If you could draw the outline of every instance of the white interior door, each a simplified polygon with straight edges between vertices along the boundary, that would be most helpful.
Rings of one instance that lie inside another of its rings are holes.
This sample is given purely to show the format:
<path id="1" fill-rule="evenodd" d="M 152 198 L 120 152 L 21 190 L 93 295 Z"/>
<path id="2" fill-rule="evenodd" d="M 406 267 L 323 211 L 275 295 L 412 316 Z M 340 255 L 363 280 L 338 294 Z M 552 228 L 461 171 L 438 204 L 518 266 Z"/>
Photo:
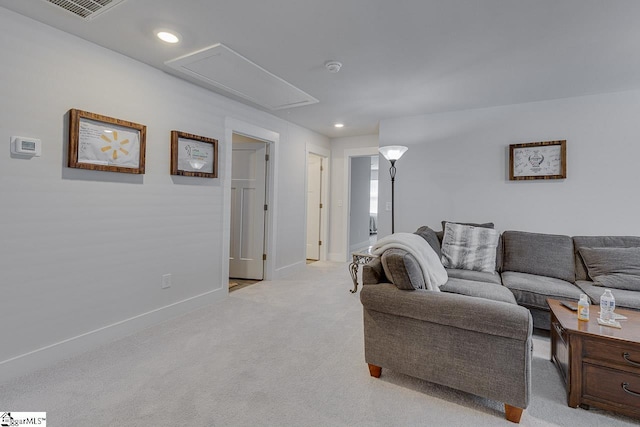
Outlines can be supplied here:
<path id="1" fill-rule="evenodd" d="M 306 258 L 310 260 L 320 260 L 320 249 L 321 211 L 322 200 L 321 196 L 322 188 L 322 157 L 310 153 L 308 160 L 307 187 L 307 233 Z"/>
<path id="2" fill-rule="evenodd" d="M 265 156 L 267 147 L 267 143 L 243 143 L 233 143 L 232 167 L 231 204 L 231 227 L 229 277 L 236 278 L 262 280 L 264 276 L 264 240 L 266 164 Z"/>

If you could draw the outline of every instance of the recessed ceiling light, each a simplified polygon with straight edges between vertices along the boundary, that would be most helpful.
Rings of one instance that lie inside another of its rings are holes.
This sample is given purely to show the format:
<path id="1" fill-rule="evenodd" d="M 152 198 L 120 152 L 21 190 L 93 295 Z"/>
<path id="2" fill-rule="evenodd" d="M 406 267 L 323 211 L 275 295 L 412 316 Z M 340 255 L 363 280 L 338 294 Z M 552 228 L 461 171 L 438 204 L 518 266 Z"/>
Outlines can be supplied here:
<path id="1" fill-rule="evenodd" d="M 337 123 L 333 125 L 335 126 L 333 127 L 340 128 L 344 127 L 344 124 L 341 123 Z"/>
<path id="2" fill-rule="evenodd" d="M 174 33 L 167 31 L 161 30 L 163 31 L 158 31 L 156 34 L 159 39 L 167 43 L 174 44 L 179 42 L 179 36 Z"/>

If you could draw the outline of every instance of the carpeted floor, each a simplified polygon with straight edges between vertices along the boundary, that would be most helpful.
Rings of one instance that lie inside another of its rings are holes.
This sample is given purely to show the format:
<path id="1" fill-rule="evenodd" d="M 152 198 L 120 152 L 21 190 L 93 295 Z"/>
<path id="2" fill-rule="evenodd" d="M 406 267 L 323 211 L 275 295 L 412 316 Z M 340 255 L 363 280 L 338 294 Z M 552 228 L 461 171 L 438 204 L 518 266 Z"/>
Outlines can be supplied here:
<path id="1" fill-rule="evenodd" d="M 316 262 L 305 267 L 305 271 L 285 280 L 267 281 L 232 292 L 226 301 L 167 322 L 10 383 L 0 384 L 0 409 L 16 411 L 46 411 L 51 426 L 401 426 L 513 426 L 504 419 L 501 404 L 385 370 L 380 380 L 370 377 L 363 356 L 362 312 L 359 295 L 348 293 L 352 286 L 346 263 Z M 534 347 L 532 399 L 522 418 L 522 426 L 637 426 L 636 421 L 601 411 L 569 408 L 559 375 L 550 361 L 548 338 L 536 337 Z"/>

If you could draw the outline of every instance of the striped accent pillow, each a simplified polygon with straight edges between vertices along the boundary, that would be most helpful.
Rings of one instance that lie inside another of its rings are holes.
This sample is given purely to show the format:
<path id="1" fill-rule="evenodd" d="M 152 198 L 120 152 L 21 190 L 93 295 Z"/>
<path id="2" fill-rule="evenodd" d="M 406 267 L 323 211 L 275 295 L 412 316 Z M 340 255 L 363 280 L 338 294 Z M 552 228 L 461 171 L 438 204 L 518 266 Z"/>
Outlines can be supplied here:
<path id="1" fill-rule="evenodd" d="M 500 233 L 493 229 L 463 225 L 452 223 L 446 223 L 445 226 L 441 250 L 442 255 L 441 260 L 444 267 L 448 268 L 481 271 L 494 273 L 496 265 L 496 250 Z"/>

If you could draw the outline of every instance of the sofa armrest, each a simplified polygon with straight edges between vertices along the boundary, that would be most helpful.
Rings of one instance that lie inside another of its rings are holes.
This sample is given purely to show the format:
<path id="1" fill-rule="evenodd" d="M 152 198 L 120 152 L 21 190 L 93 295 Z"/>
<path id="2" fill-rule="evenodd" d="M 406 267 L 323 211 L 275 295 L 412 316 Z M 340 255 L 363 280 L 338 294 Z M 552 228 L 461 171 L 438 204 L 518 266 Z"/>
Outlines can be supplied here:
<path id="1" fill-rule="evenodd" d="M 374 286 L 370 285 L 363 286 L 360 295 L 361 302 L 366 310 L 371 310 L 398 316 L 411 318 L 436 324 L 440 324 L 467 330 L 524 341 L 528 340 L 532 332 L 532 321 L 530 313 L 526 308 L 513 304 L 468 296 L 443 292 L 425 291 L 413 291 L 401 290 L 389 283 Z"/>
<path id="2" fill-rule="evenodd" d="M 363 266 L 362 275 L 363 285 L 369 285 L 388 282 L 387 281 L 381 261 L 381 257 L 376 257 L 371 261 Z"/>
<path id="3" fill-rule="evenodd" d="M 426 286 L 421 268 L 414 256 L 403 249 L 392 248 L 385 251 L 380 257 L 376 258 L 363 267 L 363 284 L 392 283 L 401 289 L 413 290 L 414 289 L 426 289 Z"/>

